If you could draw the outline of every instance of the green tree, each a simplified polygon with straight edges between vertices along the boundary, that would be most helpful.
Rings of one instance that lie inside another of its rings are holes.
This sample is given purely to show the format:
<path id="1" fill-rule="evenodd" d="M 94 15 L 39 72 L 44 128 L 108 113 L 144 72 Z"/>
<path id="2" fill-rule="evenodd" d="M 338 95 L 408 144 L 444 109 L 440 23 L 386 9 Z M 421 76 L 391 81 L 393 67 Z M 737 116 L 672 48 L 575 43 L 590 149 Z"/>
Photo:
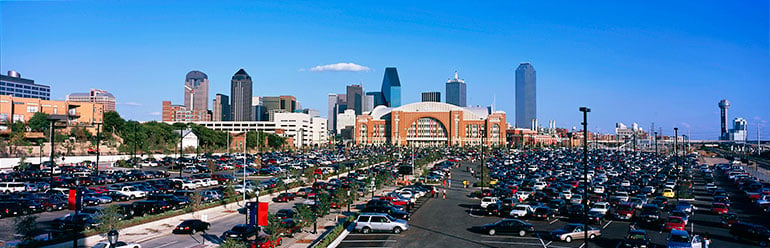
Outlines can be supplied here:
<path id="1" fill-rule="evenodd" d="M 247 247 L 245 243 L 241 241 L 227 238 L 221 242 L 219 247 L 222 248 L 245 248 Z"/>
<path id="2" fill-rule="evenodd" d="M 123 216 L 120 207 L 117 205 L 109 205 L 103 209 L 101 214 L 97 216 L 97 218 L 100 224 L 97 228 L 98 232 L 105 233 L 111 230 L 115 230 L 119 229 L 119 224 Z"/>
<path id="3" fill-rule="evenodd" d="M 307 205 L 302 204 L 297 206 L 297 215 L 299 218 L 301 222 L 302 226 L 307 227 L 317 220 L 317 216 L 315 212 Z"/>
<path id="4" fill-rule="evenodd" d="M 270 234 L 271 241 L 275 241 L 278 237 L 283 236 L 294 236 L 289 232 L 288 228 L 285 228 L 281 223 L 281 219 L 276 216 L 272 214 L 268 214 L 268 224 L 264 229 L 265 233 Z"/>
<path id="5" fill-rule="evenodd" d="M 194 216 L 195 212 L 201 209 L 201 205 L 203 202 L 202 195 L 198 192 L 193 192 L 190 196 L 190 202 L 188 206 L 187 207 L 189 211 L 193 213 Z"/>
<path id="6" fill-rule="evenodd" d="M 28 122 L 28 125 L 32 131 L 40 132 L 44 131 L 48 129 L 50 125 L 48 118 L 49 118 L 49 115 L 42 112 L 36 112 L 30 119 Z"/>
<path id="7" fill-rule="evenodd" d="M 268 134 L 267 139 L 268 146 L 274 149 L 279 149 L 283 147 L 286 143 L 286 139 L 276 134 Z"/>
<path id="8" fill-rule="evenodd" d="M 33 240 L 36 235 L 38 231 L 37 222 L 37 216 L 31 215 L 25 216 L 17 216 L 14 220 L 15 229 L 16 233 L 20 235 L 22 240 L 28 242 Z"/>
<path id="9" fill-rule="evenodd" d="M 126 123 L 126 122 L 117 112 L 113 111 L 109 111 L 103 114 L 103 129 L 105 132 L 114 133 L 120 133 L 124 127 Z"/>

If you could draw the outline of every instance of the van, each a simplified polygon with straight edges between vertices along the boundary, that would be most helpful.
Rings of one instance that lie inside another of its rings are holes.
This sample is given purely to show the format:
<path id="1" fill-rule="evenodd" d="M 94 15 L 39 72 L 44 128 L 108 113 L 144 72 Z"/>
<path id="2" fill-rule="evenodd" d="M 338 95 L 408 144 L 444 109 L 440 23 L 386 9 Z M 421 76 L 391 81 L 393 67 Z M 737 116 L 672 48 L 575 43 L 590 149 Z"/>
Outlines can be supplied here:
<path id="1" fill-rule="evenodd" d="M 22 182 L 0 182 L 0 192 L 6 193 L 17 192 L 24 192 L 26 188 L 24 183 Z"/>
<path id="2" fill-rule="evenodd" d="M 355 230 L 365 234 L 372 232 L 391 232 L 395 234 L 399 234 L 403 231 L 408 230 L 408 226 L 407 221 L 399 219 L 393 217 L 388 214 L 382 213 L 361 213 L 355 222 Z"/>

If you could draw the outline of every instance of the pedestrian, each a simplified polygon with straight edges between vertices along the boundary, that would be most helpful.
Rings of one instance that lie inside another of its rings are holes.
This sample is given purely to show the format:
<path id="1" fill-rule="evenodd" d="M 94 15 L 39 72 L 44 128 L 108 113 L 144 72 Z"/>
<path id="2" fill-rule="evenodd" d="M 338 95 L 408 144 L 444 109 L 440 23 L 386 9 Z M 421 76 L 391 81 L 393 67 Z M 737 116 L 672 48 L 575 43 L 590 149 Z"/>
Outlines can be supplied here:
<path id="1" fill-rule="evenodd" d="M 451 187 L 451 180 L 452 182 L 451 178 L 447 180 L 449 181 L 448 182 L 447 187 Z"/>
<path id="2" fill-rule="evenodd" d="M 445 201 L 446 197 L 446 189 L 444 189 L 443 192 L 443 198 Z"/>

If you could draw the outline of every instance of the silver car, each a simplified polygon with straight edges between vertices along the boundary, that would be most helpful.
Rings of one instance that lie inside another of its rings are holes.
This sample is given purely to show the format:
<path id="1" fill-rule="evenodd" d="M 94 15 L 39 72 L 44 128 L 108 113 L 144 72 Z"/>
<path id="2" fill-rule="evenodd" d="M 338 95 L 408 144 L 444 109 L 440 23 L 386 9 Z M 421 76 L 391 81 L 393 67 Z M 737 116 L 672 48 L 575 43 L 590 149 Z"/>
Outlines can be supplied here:
<path id="1" fill-rule="evenodd" d="M 356 221 L 355 230 L 365 234 L 372 232 L 391 232 L 395 234 L 398 234 L 404 231 L 408 230 L 408 225 L 405 220 L 397 219 L 387 214 L 381 213 L 361 213 Z"/>

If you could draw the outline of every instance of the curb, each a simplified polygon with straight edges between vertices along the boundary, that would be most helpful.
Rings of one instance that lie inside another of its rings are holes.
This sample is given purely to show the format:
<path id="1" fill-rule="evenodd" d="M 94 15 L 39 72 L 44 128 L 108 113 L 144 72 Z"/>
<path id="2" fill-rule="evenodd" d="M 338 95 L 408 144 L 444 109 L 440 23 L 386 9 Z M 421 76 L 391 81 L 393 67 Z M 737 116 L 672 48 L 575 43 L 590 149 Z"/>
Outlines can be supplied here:
<path id="1" fill-rule="evenodd" d="M 339 235 L 328 247 L 331 248 L 336 248 L 348 235 L 354 228 L 355 226 L 355 222 L 353 222 L 347 226 Z"/>

